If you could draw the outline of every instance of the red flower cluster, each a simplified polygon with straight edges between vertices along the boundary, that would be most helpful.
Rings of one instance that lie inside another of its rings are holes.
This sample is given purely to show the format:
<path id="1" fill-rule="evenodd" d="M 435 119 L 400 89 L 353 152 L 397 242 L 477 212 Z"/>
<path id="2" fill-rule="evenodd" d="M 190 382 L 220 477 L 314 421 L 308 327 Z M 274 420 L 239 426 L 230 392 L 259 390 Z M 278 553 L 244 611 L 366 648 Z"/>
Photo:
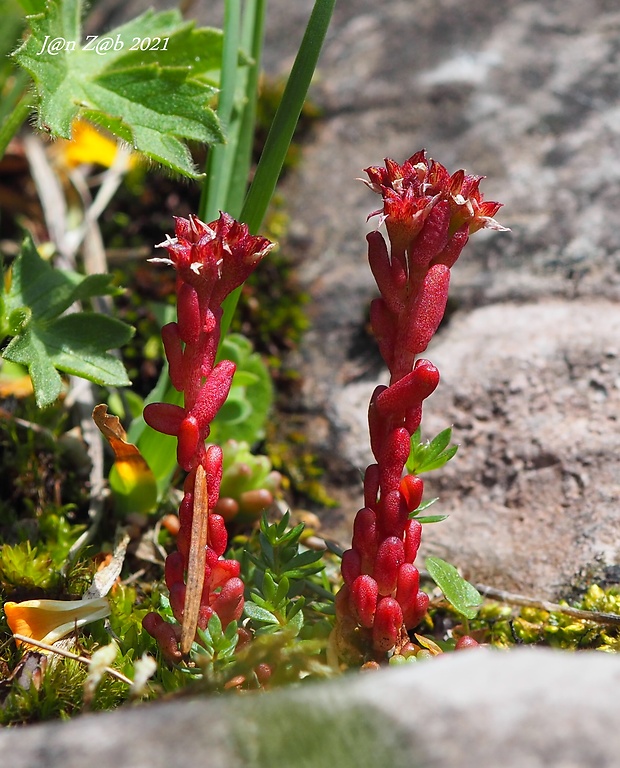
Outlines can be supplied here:
<path id="1" fill-rule="evenodd" d="M 440 373 L 432 363 L 415 357 L 425 350 L 445 313 L 451 266 L 456 262 L 471 233 L 483 228 L 504 229 L 492 218 L 502 205 L 484 201 L 478 187 L 482 177 L 466 175 L 461 169 L 451 176 L 443 166 L 427 158 L 422 150 L 400 165 L 387 158 L 384 168 L 368 167 L 369 188 L 383 196 L 383 207 L 371 215 L 380 215 L 389 236 L 390 251 L 381 233 L 374 231 L 367 236 L 370 266 L 382 296 L 371 303 L 371 325 L 391 377 L 389 387 L 378 386 L 372 395 L 369 410 L 370 442 L 376 462 L 366 469 L 364 481 L 365 506 L 355 517 L 352 548 L 345 552 L 342 561 L 343 587 L 336 599 L 341 638 L 361 629 L 367 633 L 373 651 L 383 653 L 408 641 L 406 629 L 414 627 L 423 618 L 428 606 L 428 596 L 419 589 L 419 574 L 414 562 L 421 541 L 421 523 L 409 517 L 422 501 L 423 483 L 419 476 L 401 476 L 410 451 L 410 438 L 420 425 L 423 401 L 437 388 Z"/>
<path id="2" fill-rule="evenodd" d="M 250 236 L 246 227 L 223 212 L 217 220 L 207 225 L 194 216 L 176 219 L 176 237 L 163 243 L 170 257 L 152 260 L 172 265 L 177 271 L 177 321 L 164 326 L 162 334 L 172 385 L 184 395 L 184 407 L 165 403 L 148 404 L 144 411 L 144 419 L 154 430 L 177 437 L 177 456 L 180 466 L 188 472 L 179 513 L 180 529 L 177 538 L 178 550 L 167 557 L 165 575 L 174 617 L 181 623 L 184 618 L 189 575 L 190 550 L 195 551 L 203 573 L 192 575 L 194 587 L 201 589 L 197 626 L 203 629 L 214 612 L 218 614 L 224 628 L 242 614 L 244 585 L 239 577 L 239 562 L 222 558 L 228 542 L 223 517 L 210 512 L 217 504 L 222 473 L 222 452 L 220 446 L 204 444 L 210 433 L 210 424 L 227 397 L 235 371 L 235 363 L 227 360 L 214 364 L 220 336 L 221 303 L 230 292 L 243 283 L 258 263 L 273 246 L 266 238 Z M 165 622 L 158 614 L 150 613 L 144 620 L 144 625 L 169 658 L 179 658 L 177 628 Z M 201 527 L 207 550 L 196 544 Z M 194 625 L 189 642 L 193 641 Z M 184 654 L 190 649 L 181 647 Z"/>

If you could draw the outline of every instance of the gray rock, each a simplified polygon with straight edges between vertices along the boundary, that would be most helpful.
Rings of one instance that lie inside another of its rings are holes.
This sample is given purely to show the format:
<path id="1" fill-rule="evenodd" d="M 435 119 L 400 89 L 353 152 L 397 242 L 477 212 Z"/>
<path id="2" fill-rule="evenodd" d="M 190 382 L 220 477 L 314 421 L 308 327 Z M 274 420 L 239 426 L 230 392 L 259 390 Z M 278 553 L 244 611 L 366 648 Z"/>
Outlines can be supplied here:
<path id="1" fill-rule="evenodd" d="M 324 513 L 325 531 L 344 542 L 350 537 L 352 517 L 360 504 L 360 471 L 370 459 L 365 421 L 368 399 L 383 370 L 365 326 L 369 301 L 376 295 L 365 257 L 365 217 L 380 201 L 354 178 L 387 155 L 401 162 L 421 146 L 452 170 L 459 167 L 488 176 L 482 187 L 486 197 L 506 203 L 497 217 L 512 233 L 477 233 L 454 268 L 448 320 L 426 355 L 443 370 L 442 385 L 425 407 L 425 434 L 453 422 L 462 449 L 457 460 L 429 484 L 440 493 L 451 520 L 427 530 L 428 549 L 453 559 L 475 580 L 547 596 L 565 593 L 583 571 L 604 580 L 618 560 L 620 537 L 613 523 L 620 489 L 618 465 L 618 300 L 620 296 L 620 236 L 616 221 L 620 200 L 619 17 L 616 5 L 602 0 L 487 3 L 483 0 L 372 3 L 361 0 L 342 0 L 321 63 L 316 96 L 326 107 L 326 117 L 306 149 L 300 170 L 286 181 L 285 192 L 294 224 L 290 247 L 300 256 L 300 275 L 312 296 L 312 326 L 295 361 L 305 376 L 298 407 L 309 414 L 310 438 L 316 417 L 328 415 L 330 427 L 314 440 L 315 450 L 326 459 L 328 490 L 342 503 L 338 516 Z"/>
<path id="2" fill-rule="evenodd" d="M 17 768 L 79 768 L 93 764 L 129 768 L 166 768 L 170 766 L 198 764 L 216 768 L 367 768 L 498 768 L 615 768 L 620 752 L 620 732 L 617 727 L 617 692 L 620 681 L 620 659 L 601 653 L 572 654 L 529 649 L 509 652 L 468 651 L 396 669 L 347 676 L 339 680 L 266 694 L 209 697 L 124 709 L 112 713 L 80 717 L 67 724 L 50 724 L 0 731 L 0 764 Z"/>

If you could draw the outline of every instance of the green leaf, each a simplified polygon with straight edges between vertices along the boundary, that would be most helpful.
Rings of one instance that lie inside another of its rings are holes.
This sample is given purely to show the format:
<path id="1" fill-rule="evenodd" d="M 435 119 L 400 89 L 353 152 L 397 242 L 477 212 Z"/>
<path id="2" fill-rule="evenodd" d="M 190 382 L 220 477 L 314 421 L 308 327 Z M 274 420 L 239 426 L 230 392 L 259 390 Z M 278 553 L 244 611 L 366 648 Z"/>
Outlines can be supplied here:
<path id="1" fill-rule="evenodd" d="M 441 522 L 449 517 L 448 515 L 430 515 L 428 516 L 416 517 L 415 519 L 422 524 L 428 524 L 432 523 Z"/>
<path id="2" fill-rule="evenodd" d="M 269 572 L 266 572 L 264 576 L 262 585 L 263 589 L 263 593 L 267 601 L 269 601 L 272 605 L 275 604 L 276 592 L 277 588 L 272 576 Z"/>
<path id="3" fill-rule="evenodd" d="M 244 612 L 250 619 L 264 623 L 279 625 L 279 622 L 276 616 L 272 613 L 258 606 L 252 602 L 246 601 L 244 605 Z"/>
<path id="4" fill-rule="evenodd" d="M 407 471 L 412 474 L 419 474 L 437 469 L 446 464 L 456 453 L 458 449 L 457 444 L 448 448 L 453 430 L 448 428 L 438 434 L 433 440 L 422 443 L 419 428 L 412 436 L 410 454 L 406 464 Z"/>
<path id="5" fill-rule="evenodd" d="M 482 597 L 476 588 L 462 577 L 454 566 L 439 558 L 430 556 L 426 560 L 426 567 L 431 577 L 442 591 L 446 598 L 456 610 L 468 619 L 473 619 L 477 614 L 478 610 L 482 603 Z"/>
<path id="6" fill-rule="evenodd" d="M 222 142 L 224 138 L 219 120 L 208 104 L 214 96 L 221 51 L 221 34 L 214 30 L 196 30 L 192 22 L 184 22 L 177 10 L 156 13 L 148 11 L 127 24 L 101 35 L 82 40 L 81 19 L 83 8 L 81 0 L 50 0 L 44 12 L 29 17 L 31 34 L 14 55 L 19 64 L 33 76 L 39 96 L 38 125 L 54 135 L 70 139 L 72 121 L 81 116 L 106 128 L 151 159 L 187 176 L 199 177 L 183 138 L 211 144 Z M 140 41 L 147 41 L 146 50 L 140 50 Z M 209 81 L 208 72 L 216 74 Z"/>
<path id="7" fill-rule="evenodd" d="M 37 406 L 44 407 L 54 402 L 61 392 L 62 382 L 57 370 L 83 377 L 104 386 L 125 386 L 130 383 L 120 360 L 107 351 L 125 344 L 134 332 L 131 327 L 113 318 L 88 311 L 59 316 L 68 306 L 78 300 L 116 292 L 108 275 L 82 276 L 76 273 L 54 269 L 39 256 L 31 237 L 27 234 L 20 253 L 13 264 L 10 286 L 5 296 L 6 310 L 11 318 L 21 310 L 24 314 L 25 322 L 15 327 L 16 333 L 1 354 L 5 359 L 27 366 L 35 391 Z"/>

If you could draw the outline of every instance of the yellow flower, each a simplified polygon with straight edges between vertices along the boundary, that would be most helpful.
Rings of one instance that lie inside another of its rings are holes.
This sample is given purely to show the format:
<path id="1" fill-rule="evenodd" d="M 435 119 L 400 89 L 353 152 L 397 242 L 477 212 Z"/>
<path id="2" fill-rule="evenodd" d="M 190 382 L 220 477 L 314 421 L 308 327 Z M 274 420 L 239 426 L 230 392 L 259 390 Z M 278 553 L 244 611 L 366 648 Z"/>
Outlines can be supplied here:
<path id="1" fill-rule="evenodd" d="M 73 169 L 81 164 L 97 164 L 108 168 L 114 163 L 118 150 L 117 143 L 104 135 L 93 126 L 86 122 L 77 120 L 72 123 L 72 140 L 63 144 L 64 149 L 63 154 L 66 165 Z M 130 168 L 135 162 L 135 158 L 131 157 L 129 161 Z"/>
<path id="2" fill-rule="evenodd" d="M 8 601 L 3 605 L 8 624 L 13 634 L 22 635 L 47 644 L 52 644 L 70 633 L 75 629 L 97 620 L 107 617 L 111 613 L 108 602 L 104 597 L 90 600 L 65 601 L 59 600 L 29 600 L 18 603 Z M 21 645 L 22 641 L 16 640 L 17 645 Z"/>

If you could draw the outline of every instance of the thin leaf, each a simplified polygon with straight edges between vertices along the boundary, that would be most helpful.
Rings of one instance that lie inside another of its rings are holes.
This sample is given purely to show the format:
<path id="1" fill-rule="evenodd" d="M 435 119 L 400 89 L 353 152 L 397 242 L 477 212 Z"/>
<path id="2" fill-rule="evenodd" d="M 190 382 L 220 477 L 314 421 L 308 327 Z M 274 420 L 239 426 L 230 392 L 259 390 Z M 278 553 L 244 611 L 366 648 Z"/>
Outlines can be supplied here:
<path id="1" fill-rule="evenodd" d="M 264 623 L 279 625 L 279 622 L 277 618 L 274 614 L 250 601 L 246 601 L 244 605 L 244 612 L 250 619 Z"/>

